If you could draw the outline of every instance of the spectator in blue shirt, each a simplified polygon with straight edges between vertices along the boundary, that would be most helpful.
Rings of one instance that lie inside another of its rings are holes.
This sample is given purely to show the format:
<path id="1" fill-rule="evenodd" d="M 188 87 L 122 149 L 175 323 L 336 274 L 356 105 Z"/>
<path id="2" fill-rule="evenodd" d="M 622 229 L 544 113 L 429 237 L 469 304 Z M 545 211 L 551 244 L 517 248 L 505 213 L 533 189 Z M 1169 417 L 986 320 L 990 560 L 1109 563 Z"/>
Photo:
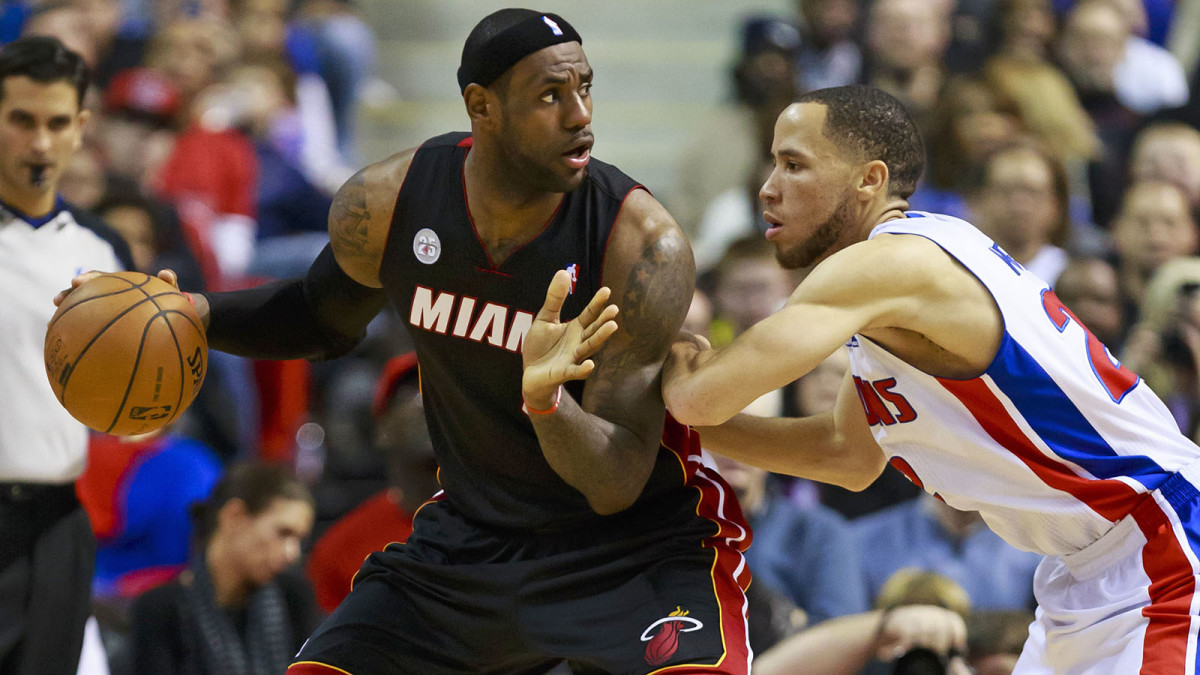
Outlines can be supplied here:
<path id="1" fill-rule="evenodd" d="M 886 580 L 901 568 L 914 568 L 936 572 L 960 584 L 968 593 L 972 608 L 990 610 L 997 609 L 1027 609 L 1035 606 L 1032 585 L 1034 571 L 1041 559 L 1040 555 L 1015 549 L 989 530 L 977 513 L 956 510 L 930 495 L 924 493 L 920 499 L 902 503 L 854 521 L 851 525 L 857 539 L 862 571 L 869 597 L 875 598 Z"/>
<path id="2" fill-rule="evenodd" d="M 859 557 L 846 521 L 833 510 L 818 504 L 803 508 L 770 486 L 767 471 L 718 457 L 717 462 L 719 470 L 736 492 L 744 513 L 754 532 L 754 541 L 746 556 L 756 580 L 788 598 L 806 613 L 809 625 L 832 618 L 867 611 L 867 598 L 858 563 Z"/>

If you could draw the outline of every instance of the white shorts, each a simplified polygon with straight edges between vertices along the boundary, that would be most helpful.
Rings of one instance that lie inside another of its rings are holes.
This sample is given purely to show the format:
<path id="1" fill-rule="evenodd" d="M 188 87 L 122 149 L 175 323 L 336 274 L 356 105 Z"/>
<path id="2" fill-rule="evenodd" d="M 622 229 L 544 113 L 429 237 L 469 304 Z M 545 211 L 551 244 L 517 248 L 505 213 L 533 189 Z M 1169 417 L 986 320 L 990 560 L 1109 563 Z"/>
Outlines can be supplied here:
<path id="1" fill-rule="evenodd" d="M 1197 596 L 1198 553 L 1200 549 L 1200 492 L 1179 472 L 1151 494 L 1128 516 L 1117 523 L 1108 533 L 1081 551 L 1066 556 L 1045 558 L 1035 572 L 1034 589 L 1039 607 L 1014 675 L 1130 674 L 1157 675 L 1196 674 L 1197 635 L 1200 630 Z"/>

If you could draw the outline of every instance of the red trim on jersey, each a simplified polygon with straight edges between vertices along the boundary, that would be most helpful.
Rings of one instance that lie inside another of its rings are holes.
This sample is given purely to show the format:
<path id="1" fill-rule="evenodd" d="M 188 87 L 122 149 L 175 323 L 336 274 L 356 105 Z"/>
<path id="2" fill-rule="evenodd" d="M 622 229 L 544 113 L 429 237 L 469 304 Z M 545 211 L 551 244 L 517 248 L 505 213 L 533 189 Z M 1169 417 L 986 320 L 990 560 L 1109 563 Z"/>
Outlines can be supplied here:
<path id="1" fill-rule="evenodd" d="M 495 269 L 491 269 L 482 267 L 475 267 L 476 271 L 493 274 L 503 277 L 511 279 L 512 275 L 508 273 L 501 272 Z M 486 254 L 486 248 L 485 251 Z M 489 260 L 490 263 L 490 257 Z"/>
<path id="2" fill-rule="evenodd" d="M 352 675 L 349 671 L 329 665 L 312 661 L 304 661 L 291 664 L 286 671 L 286 675 Z"/>
<path id="3" fill-rule="evenodd" d="M 471 148 L 473 145 L 473 136 L 468 136 L 458 142 L 456 147 L 467 148 Z"/>
<path id="4" fill-rule="evenodd" d="M 1147 675 L 1162 673 L 1183 673 L 1187 671 L 1187 651 L 1191 622 L 1190 610 L 1196 588 L 1193 569 L 1174 530 L 1170 519 L 1152 496 L 1132 513 L 1147 542 L 1142 551 L 1143 568 L 1151 582 L 1149 587 L 1150 605 L 1142 609 L 1142 613 L 1149 621 L 1144 637 L 1141 673 Z"/>
<path id="5" fill-rule="evenodd" d="M 405 169 L 405 176 L 401 179 L 401 183 L 397 188 L 397 193 L 393 203 L 392 213 L 389 220 L 387 232 L 384 239 L 383 255 L 381 255 L 381 260 L 389 249 L 391 236 L 394 230 L 395 221 L 403 187 L 408 172 L 411 168 L 412 162 L 415 158 L 418 151 L 424 146 L 425 142 L 423 142 L 412 150 L 412 156 L 408 161 L 408 168 Z"/>
<path id="6" fill-rule="evenodd" d="M 668 412 L 661 444 L 679 459 L 683 468 L 685 485 L 696 489 L 700 494 L 696 509 L 697 515 L 717 525 L 717 532 L 701 541 L 701 546 L 715 552 L 711 573 L 714 593 L 718 603 L 721 624 L 720 628 L 724 653 L 716 664 L 684 664 L 653 670 L 652 674 L 723 673 L 743 675 L 749 672 L 750 654 L 748 644 L 747 603 L 745 592 L 750 582 L 750 572 L 742 554 L 750 545 L 752 534 L 731 487 L 719 475 L 702 464 L 699 436 L 694 430 L 675 421 Z"/>
<path id="7" fill-rule="evenodd" d="M 1077 475 L 1066 466 L 1045 455 L 1024 433 L 996 396 L 981 378 L 962 381 L 938 378 L 939 383 L 962 403 L 991 438 L 1018 458 L 1048 486 L 1066 492 L 1087 505 L 1104 518 L 1114 522 L 1130 514 L 1138 503 L 1147 497 L 1121 481 L 1113 479 L 1089 479 Z"/>
<path id="8" fill-rule="evenodd" d="M 616 224 L 630 195 L 635 191 L 639 189 L 644 190 L 649 194 L 649 190 L 640 184 L 635 184 L 622 198 L 621 203 L 613 220 L 613 226 L 609 229 L 609 234 L 605 241 L 605 247 L 601 259 L 600 285 L 604 287 L 604 272 L 608 249 L 612 239 L 612 231 Z"/>

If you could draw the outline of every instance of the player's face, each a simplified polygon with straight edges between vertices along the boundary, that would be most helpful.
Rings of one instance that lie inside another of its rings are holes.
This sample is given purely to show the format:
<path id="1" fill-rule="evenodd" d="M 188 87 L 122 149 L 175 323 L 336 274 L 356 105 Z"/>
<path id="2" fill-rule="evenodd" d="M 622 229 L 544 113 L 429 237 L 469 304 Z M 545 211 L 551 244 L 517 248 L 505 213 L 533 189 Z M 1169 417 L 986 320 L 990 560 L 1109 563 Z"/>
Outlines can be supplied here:
<path id="1" fill-rule="evenodd" d="M 781 114 L 776 124 L 772 150 L 774 166 L 760 193 L 765 219 L 769 226 L 765 236 L 776 245 L 778 261 L 787 269 L 810 267 L 850 242 L 846 238 L 853 236 L 855 215 L 851 189 L 855 165 L 842 157 L 837 146 L 823 135 L 826 106 L 814 103 L 793 104 Z"/>
<path id="2" fill-rule="evenodd" d="M 233 547 L 241 560 L 241 572 L 247 581 L 257 586 L 266 583 L 299 559 L 302 541 L 307 537 L 312 528 L 314 517 L 313 509 L 306 501 L 278 498 L 259 514 L 246 514 L 233 525 L 230 540 Z"/>
<path id="3" fill-rule="evenodd" d="M 0 190 L 7 194 L 20 194 L 53 192 L 72 155 L 81 146 L 83 125 L 89 113 L 78 108 L 76 89 L 70 84 L 62 81 L 43 84 L 24 76 L 11 76 L 2 81 L 3 95 L 0 99 Z"/>
<path id="4" fill-rule="evenodd" d="M 501 89 L 503 115 L 499 142 L 515 178 L 534 190 L 546 192 L 566 192 L 578 188 L 585 176 L 593 140 L 590 124 L 592 113 L 592 70 L 579 43 L 571 42 L 546 48 L 524 58 L 513 67 L 508 84 Z"/>

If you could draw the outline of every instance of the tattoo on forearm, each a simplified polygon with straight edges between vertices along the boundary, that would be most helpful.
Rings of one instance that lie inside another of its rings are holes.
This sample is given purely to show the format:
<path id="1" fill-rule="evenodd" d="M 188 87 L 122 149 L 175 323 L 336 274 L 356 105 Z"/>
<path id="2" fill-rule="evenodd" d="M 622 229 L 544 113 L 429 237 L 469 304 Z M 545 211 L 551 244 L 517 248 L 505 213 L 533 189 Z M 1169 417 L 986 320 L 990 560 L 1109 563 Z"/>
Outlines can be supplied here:
<path id="1" fill-rule="evenodd" d="M 340 250 L 353 255 L 365 254 L 369 243 L 368 226 L 371 216 L 368 211 L 364 172 L 360 171 L 345 183 L 335 197 L 331 209 L 331 220 L 335 225 L 331 230 L 331 236 L 335 237 Z"/>

